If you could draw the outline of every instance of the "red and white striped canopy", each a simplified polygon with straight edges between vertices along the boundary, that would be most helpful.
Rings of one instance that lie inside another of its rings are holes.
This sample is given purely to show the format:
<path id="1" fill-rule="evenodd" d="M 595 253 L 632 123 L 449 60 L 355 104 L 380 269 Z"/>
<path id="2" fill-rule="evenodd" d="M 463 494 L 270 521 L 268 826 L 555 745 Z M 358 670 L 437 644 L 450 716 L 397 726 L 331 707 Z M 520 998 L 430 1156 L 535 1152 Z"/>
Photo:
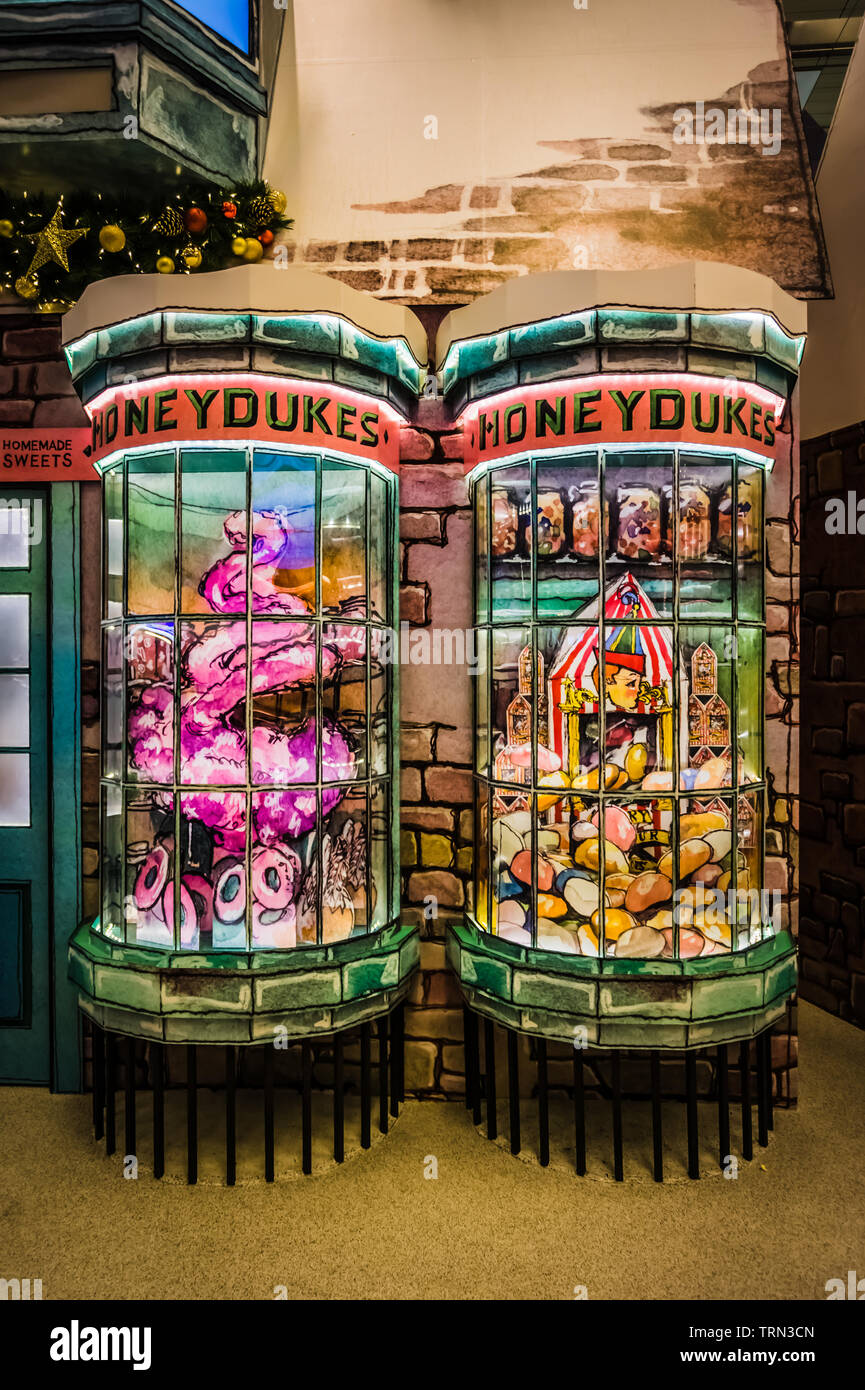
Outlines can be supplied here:
<path id="1" fill-rule="evenodd" d="M 671 680 L 673 668 L 672 629 L 658 624 L 633 628 L 620 622 L 624 619 L 649 623 L 659 616 L 651 601 L 629 571 L 614 581 L 607 590 L 604 606 L 605 628 L 605 645 L 611 661 L 617 652 L 627 652 L 622 664 L 640 669 L 647 683 L 653 687 L 662 686 Z M 550 668 L 548 697 L 554 749 L 562 756 L 564 749 L 563 720 L 559 709 L 564 681 L 570 678 L 576 690 L 592 687 L 588 680 L 598 661 L 599 631 L 597 625 L 567 630 Z M 598 617 L 598 600 L 594 599 L 575 616 L 581 623 Z M 597 702 L 587 701 L 583 707 L 587 713 L 597 710 Z M 636 708 L 636 712 L 647 712 L 651 707 L 642 701 Z"/>

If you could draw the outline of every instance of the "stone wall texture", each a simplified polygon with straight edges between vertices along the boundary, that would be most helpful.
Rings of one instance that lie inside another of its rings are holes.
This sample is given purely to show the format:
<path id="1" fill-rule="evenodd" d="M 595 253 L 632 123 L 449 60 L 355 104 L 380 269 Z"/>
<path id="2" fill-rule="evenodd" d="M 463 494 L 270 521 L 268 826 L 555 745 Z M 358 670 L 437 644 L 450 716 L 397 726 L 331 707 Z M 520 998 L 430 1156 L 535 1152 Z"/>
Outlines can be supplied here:
<path id="1" fill-rule="evenodd" d="M 865 1028 L 865 640 L 865 580 L 861 556 L 865 531 L 865 425 L 860 424 L 805 442 L 802 447 L 802 614 L 801 851 L 800 990 L 803 998 Z"/>
<path id="2" fill-rule="evenodd" d="M 642 127 L 631 139 L 575 138 L 573 131 L 542 142 L 538 168 L 480 182 L 446 184 L 428 189 L 420 196 L 355 206 L 376 216 L 377 237 L 344 243 L 320 238 L 287 245 L 293 260 L 372 294 L 408 304 L 462 304 L 521 274 L 577 268 L 641 269 L 690 258 L 735 263 L 771 276 L 782 286 L 803 297 L 825 295 L 831 284 L 790 71 L 786 59 L 762 64 L 732 90 L 701 93 L 707 108 L 777 112 L 782 140 L 778 153 L 765 157 L 759 143 L 677 143 L 675 113 L 682 107 L 694 108 L 694 95 L 645 110 Z"/>

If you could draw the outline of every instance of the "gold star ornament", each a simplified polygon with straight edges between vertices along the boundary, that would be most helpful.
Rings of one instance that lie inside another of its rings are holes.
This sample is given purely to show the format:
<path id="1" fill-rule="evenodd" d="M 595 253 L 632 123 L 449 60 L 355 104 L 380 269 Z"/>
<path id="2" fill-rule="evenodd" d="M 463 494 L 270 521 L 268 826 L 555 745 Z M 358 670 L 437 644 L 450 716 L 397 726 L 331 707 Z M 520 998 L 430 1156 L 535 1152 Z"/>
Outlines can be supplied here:
<path id="1" fill-rule="evenodd" d="M 89 232 L 89 228 L 75 228 L 67 231 L 61 224 L 62 204 L 58 204 L 54 214 L 50 221 L 39 233 L 27 234 L 27 238 L 36 244 L 36 249 L 27 273 L 28 278 L 33 276 L 36 271 L 49 261 L 56 263 L 68 272 L 67 248 Z"/>

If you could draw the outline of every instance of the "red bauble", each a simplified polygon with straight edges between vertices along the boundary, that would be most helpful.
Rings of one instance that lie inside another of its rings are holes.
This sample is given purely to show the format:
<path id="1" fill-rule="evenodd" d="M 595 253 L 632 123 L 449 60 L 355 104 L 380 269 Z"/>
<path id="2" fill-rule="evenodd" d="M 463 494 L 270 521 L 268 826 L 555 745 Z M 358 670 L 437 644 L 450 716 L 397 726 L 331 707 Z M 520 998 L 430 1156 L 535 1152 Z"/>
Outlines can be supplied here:
<path id="1" fill-rule="evenodd" d="M 236 218 L 237 212 L 237 205 L 233 202 L 227 199 L 223 204 L 223 213 L 226 218 L 230 220 Z"/>
<path id="2" fill-rule="evenodd" d="M 207 215 L 204 210 L 196 206 L 188 208 L 184 216 L 184 223 L 187 230 L 194 235 L 200 235 L 205 231 L 208 221 Z"/>
<path id="3" fill-rule="evenodd" d="M 259 234 L 258 239 L 263 246 L 267 247 L 274 241 L 274 235 L 272 231 L 268 229 L 266 229 Z"/>

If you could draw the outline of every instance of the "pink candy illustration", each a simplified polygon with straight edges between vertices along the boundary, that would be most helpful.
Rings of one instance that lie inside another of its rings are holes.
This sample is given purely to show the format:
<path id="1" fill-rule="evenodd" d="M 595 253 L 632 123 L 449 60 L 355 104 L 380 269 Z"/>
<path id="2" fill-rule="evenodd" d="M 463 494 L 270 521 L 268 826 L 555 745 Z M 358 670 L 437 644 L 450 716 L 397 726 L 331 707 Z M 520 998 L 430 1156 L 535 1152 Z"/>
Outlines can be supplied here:
<path id="1" fill-rule="evenodd" d="M 350 621 L 323 625 L 319 650 L 309 608 L 302 598 L 278 586 L 279 571 L 287 569 L 293 529 L 280 509 L 253 513 L 250 572 L 247 576 L 245 513 L 231 513 L 223 528 L 232 553 L 215 564 L 202 579 L 198 590 L 216 614 L 246 613 L 248 583 L 252 607 L 250 647 L 246 619 L 181 625 L 178 729 L 180 769 L 182 816 L 210 830 L 216 860 L 209 880 L 199 873 L 184 873 L 180 887 L 181 945 L 197 947 L 200 931 L 221 933 L 231 945 L 244 944 L 247 747 L 246 711 L 249 651 L 252 659 L 249 681 L 252 696 L 272 695 L 288 689 L 333 681 L 343 667 L 366 661 L 366 628 Z M 339 805 L 357 766 L 347 732 L 332 718 L 310 715 L 297 724 L 286 720 L 252 727 L 250 742 L 253 944 L 291 946 L 296 944 L 296 907 L 303 880 L 302 860 L 291 844 L 318 825 L 316 783 L 323 781 L 320 813 L 323 819 Z M 142 780 L 167 787 L 153 799 L 165 812 L 173 811 L 175 790 L 174 691 L 170 680 L 142 686 L 128 712 L 128 733 L 131 761 Z M 170 940 L 174 911 L 173 873 L 167 844 L 155 843 L 138 871 L 133 894 L 140 940 Z"/>

